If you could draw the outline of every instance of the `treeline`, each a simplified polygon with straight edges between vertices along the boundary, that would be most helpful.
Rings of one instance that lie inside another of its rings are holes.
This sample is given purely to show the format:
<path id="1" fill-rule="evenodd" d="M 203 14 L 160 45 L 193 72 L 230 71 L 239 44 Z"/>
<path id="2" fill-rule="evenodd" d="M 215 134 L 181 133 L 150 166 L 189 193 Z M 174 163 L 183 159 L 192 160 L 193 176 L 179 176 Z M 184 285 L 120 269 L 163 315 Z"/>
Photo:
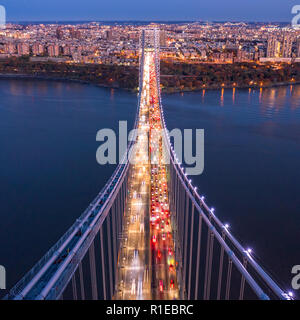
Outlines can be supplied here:
<path id="1" fill-rule="evenodd" d="M 169 92 L 198 90 L 204 88 L 236 87 L 263 86 L 270 86 L 276 84 L 300 82 L 300 63 L 288 64 L 268 64 L 246 63 L 224 64 L 197 64 L 169 63 L 161 61 L 161 80 L 162 90 Z M 78 64 L 49 62 L 36 62 L 30 61 L 29 57 L 14 58 L 14 57 L 0 60 L 0 73 L 5 74 L 21 74 L 34 76 L 82 81 L 99 85 L 111 87 L 118 87 L 133 90 L 137 89 L 138 83 L 138 69 L 135 67 L 112 65 L 90 64 Z"/>
<path id="2" fill-rule="evenodd" d="M 161 84 L 163 85 L 163 89 L 170 91 L 187 90 L 188 91 L 200 89 L 204 87 L 209 88 L 229 87 L 270 86 L 275 84 L 297 82 L 300 82 L 300 63 L 288 64 L 268 64 L 246 63 L 222 64 L 175 64 L 163 62 L 161 64 Z"/>
<path id="3" fill-rule="evenodd" d="M 113 65 L 91 64 L 80 64 L 60 63 L 48 61 L 46 62 L 31 62 L 28 57 L 22 57 L 20 58 L 11 58 L 0 60 L 0 73 L 5 74 L 22 74 L 40 77 L 76 80 L 106 86 L 132 89 L 137 87 L 138 83 L 138 71 L 136 67 L 121 66 Z"/>

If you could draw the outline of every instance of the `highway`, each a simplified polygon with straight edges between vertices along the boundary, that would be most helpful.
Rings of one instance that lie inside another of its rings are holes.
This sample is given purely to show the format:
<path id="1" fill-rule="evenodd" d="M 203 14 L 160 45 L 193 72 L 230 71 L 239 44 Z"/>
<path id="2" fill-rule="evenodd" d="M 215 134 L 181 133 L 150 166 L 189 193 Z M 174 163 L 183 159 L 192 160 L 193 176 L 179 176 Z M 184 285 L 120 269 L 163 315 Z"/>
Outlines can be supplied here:
<path id="1" fill-rule="evenodd" d="M 166 300 L 179 298 L 179 293 L 176 272 L 176 263 L 174 259 L 174 245 L 169 206 L 167 178 L 166 167 L 164 163 L 164 149 L 160 132 L 162 128 L 158 100 L 158 92 L 155 69 L 154 50 L 145 50 L 143 82 L 138 123 L 139 130 L 134 152 L 132 153 L 128 196 L 128 200 L 125 211 L 125 221 L 120 245 L 119 258 L 118 281 L 116 299 L 134 300 L 145 299 L 153 299 Z"/>

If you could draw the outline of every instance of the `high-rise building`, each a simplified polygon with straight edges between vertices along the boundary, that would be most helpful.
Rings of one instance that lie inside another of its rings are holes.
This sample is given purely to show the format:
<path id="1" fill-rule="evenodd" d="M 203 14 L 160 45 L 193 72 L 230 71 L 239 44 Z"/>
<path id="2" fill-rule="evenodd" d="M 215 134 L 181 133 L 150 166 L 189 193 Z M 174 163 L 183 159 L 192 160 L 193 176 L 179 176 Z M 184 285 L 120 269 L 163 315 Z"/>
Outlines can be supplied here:
<path id="1" fill-rule="evenodd" d="M 283 40 L 282 49 L 282 57 L 285 58 L 290 58 L 292 54 L 292 51 L 293 39 L 290 35 L 286 35 Z"/>
<path id="2" fill-rule="evenodd" d="M 113 40 L 113 34 L 112 30 L 107 30 L 106 33 L 106 39 L 109 40 Z"/>
<path id="3" fill-rule="evenodd" d="M 75 29 L 75 27 L 71 27 L 70 29 L 69 27 L 69 33 L 71 38 L 74 39 L 80 39 L 81 37 L 81 33 L 80 31 Z"/>
<path id="4" fill-rule="evenodd" d="M 40 55 L 44 53 L 44 47 L 43 45 L 38 43 L 34 43 L 32 46 L 32 51 L 33 55 Z"/>
<path id="5" fill-rule="evenodd" d="M 71 55 L 71 50 L 70 46 L 66 45 L 64 46 L 63 47 L 63 55 Z"/>
<path id="6" fill-rule="evenodd" d="M 47 49 L 48 50 L 48 54 L 50 57 L 54 57 L 59 56 L 60 50 L 59 51 L 59 46 L 57 45 L 49 45 Z"/>
<path id="7" fill-rule="evenodd" d="M 29 44 L 25 43 L 18 43 L 17 46 L 17 51 L 18 55 L 29 55 L 30 53 L 30 48 Z"/>
<path id="8" fill-rule="evenodd" d="M 278 38 L 274 37 L 272 37 L 268 39 L 267 53 L 267 57 L 269 58 L 273 58 L 275 57 L 277 58 L 281 56 L 281 42 L 276 39 Z"/>
<path id="9" fill-rule="evenodd" d="M 160 30 L 160 45 L 161 47 L 165 47 L 166 45 L 167 36 L 166 35 L 166 31 L 162 30 Z"/>
<path id="10" fill-rule="evenodd" d="M 16 52 L 16 45 L 13 43 L 7 43 L 4 45 L 4 49 L 5 53 L 10 54 L 15 54 Z"/>
<path id="11" fill-rule="evenodd" d="M 58 27 L 56 30 L 56 35 L 57 39 L 61 40 L 63 37 L 63 31 L 61 27 Z"/>
<path id="12" fill-rule="evenodd" d="M 297 57 L 300 58 L 300 38 L 298 38 L 297 41 Z"/>

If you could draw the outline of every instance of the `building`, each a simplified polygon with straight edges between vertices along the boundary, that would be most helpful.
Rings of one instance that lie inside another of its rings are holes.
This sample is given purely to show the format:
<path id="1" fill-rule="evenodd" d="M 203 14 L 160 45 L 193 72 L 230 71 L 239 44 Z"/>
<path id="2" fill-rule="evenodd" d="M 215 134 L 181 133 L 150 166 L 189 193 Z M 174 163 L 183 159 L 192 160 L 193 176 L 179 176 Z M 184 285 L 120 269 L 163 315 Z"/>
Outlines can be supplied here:
<path id="1" fill-rule="evenodd" d="M 30 48 L 29 44 L 25 43 L 18 43 L 17 46 L 17 51 L 18 55 L 29 55 L 30 53 Z"/>
<path id="2" fill-rule="evenodd" d="M 69 27 L 69 33 L 71 38 L 74 39 L 80 39 L 81 37 L 81 33 L 80 31 L 75 29 L 75 27 L 71 27 L 70 29 Z"/>
<path id="3" fill-rule="evenodd" d="M 38 55 L 42 55 L 44 52 L 44 47 L 43 45 L 38 43 L 34 43 L 32 46 L 32 51 L 33 55 L 38 56 Z"/>
<path id="4" fill-rule="evenodd" d="M 6 43 L 4 46 L 4 52 L 7 54 L 15 54 L 17 51 L 16 45 L 13 43 Z"/>
<path id="5" fill-rule="evenodd" d="M 300 38 L 298 38 L 297 41 L 297 57 L 300 58 Z"/>
<path id="6" fill-rule="evenodd" d="M 61 40 L 63 37 L 63 33 L 64 35 L 63 31 L 61 27 L 58 27 L 56 30 L 56 35 L 57 39 Z"/>
<path id="7" fill-rule="evenodd" d="M 167 40 L 166 31 L 162 30 L 160 30 L 160 45 L 161 47 L 165 47 L 167 44 Z"/>
<path id="8" fill-rule="evenodd" d="M 58 45 L 49 45 L 47 49 L 48 51 L 48 55 L 51 57 L 55 57 L 59 56 L 60 52 L 59 47 Z"/>
<path id="9" fill-rule="evenodd" d="M 267 52 L 267 58 L 279 58 L 281 55 L 281 42 L 276 39 L 278 38 L 272 37 L 268 39 Z"/>
<path id="10" fill-rule="evenodd" d="M 109 40 L 113 40 L 113 34 L 112 30 L 106 30 L 105 35 L 106 33 L 106 39 Z"/>
<path id="11" fill-rule="evenodd" d="M 67 45 L 65 45 L 62 47 L 63 51 L 63 55 L 71 55 L 71 47 Z"/>
<path id="12" fill-rule="evenodd" d="M 283 40 L 282 49 L 282 57 L 285 58 L 290 58 L 292 54 L 292 51 L 293 39 L 290 35 L 286 35 Z"/>

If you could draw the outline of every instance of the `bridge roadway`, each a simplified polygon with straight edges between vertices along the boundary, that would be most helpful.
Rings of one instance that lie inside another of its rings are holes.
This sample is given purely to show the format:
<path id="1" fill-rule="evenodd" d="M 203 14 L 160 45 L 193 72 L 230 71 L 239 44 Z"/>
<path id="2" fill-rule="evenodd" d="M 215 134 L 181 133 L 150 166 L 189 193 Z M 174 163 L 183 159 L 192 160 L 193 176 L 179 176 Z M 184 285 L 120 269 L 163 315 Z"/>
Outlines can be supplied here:
<path id="1" fill-rule="evenodd" d="M 166 166 L 164 164 L 164 151 L 160 131 L 162 127 L 159 110 L 157 85 L 155 69 L 155 61 L 154 50 L 145 50 L 143 82 L 138 127 L 139 131 L 135 151 L 132 156 L 129 183 L 129 195 L 125 213 L 125 219 L 119 255 L 118 270 L 117 299 L 179 299 L 179 293 L 176 274 L 176 264 L 174 260 L 174 246 L 169 207 Z"/>

